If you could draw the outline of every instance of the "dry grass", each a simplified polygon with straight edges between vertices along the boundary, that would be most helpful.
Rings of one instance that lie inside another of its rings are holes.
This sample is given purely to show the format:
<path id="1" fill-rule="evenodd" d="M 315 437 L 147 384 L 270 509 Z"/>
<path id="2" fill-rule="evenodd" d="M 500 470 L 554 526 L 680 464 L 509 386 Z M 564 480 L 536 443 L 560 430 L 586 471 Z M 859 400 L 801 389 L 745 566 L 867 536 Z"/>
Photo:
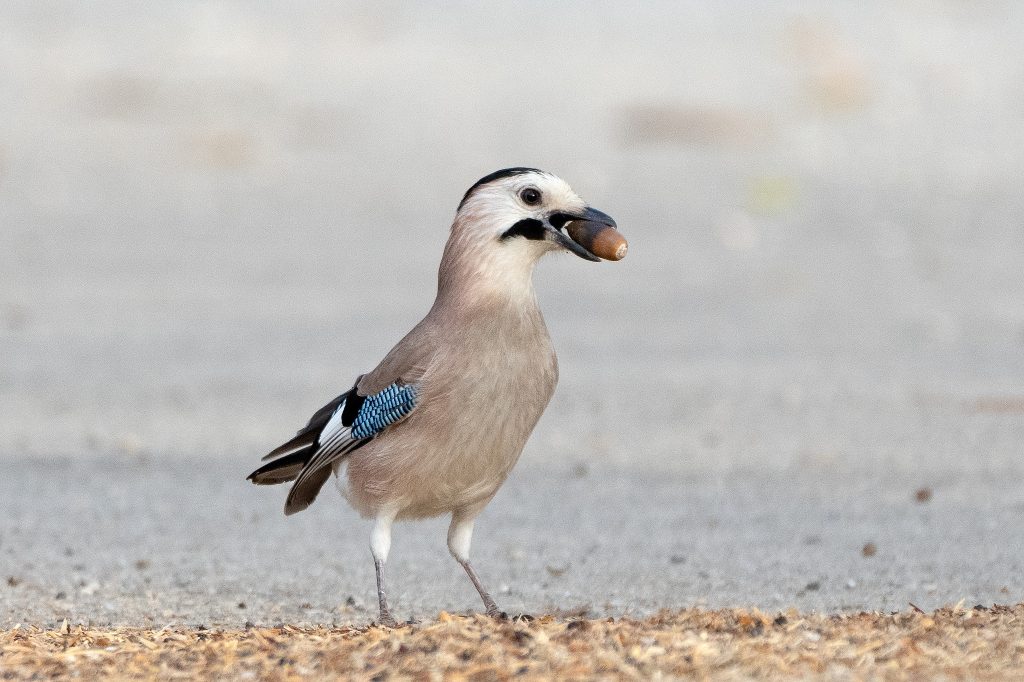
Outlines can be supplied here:
<path id="1" fill-rule="evenodd" d="M 644 620 L 569 620 L 547 617 L 498 622 L 482 617 L 441 614 L 436 621 L 397 628 L 254 628 L 241 630 L 147 629 L 120 628 L 107 630 L 63 626 L 57 630 L 22 628 L 0 632 L 0 679 L 36 679 L 75 676 L 84 678 L 279 679 L 336 677 L 366 679 L 547 679 L 635 679 L 693 677 L 727 679 L 815 677 L 829 679 L 1020 679 L 1024 672 L 1024 604 L 1013 607 L 944 608 L 932 614 L 914 611 L 886 615 L 873 613 L 833 616 L 787 614 L 771 615 L 745 610 L 665 612 Z"/>

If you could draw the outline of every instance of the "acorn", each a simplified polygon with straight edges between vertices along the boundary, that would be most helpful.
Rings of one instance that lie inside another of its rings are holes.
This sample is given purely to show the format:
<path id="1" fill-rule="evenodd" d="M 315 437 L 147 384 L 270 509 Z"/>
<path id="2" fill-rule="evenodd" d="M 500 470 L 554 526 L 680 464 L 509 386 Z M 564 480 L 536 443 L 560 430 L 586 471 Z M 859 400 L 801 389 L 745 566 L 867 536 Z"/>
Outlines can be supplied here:
<path id="1" fill-rule="evenodd" d="M 617 261 L 624 258 L 629 248 L 625 237 L 612 226 L 600 222 L 584 220 L 575 220 L 568 223 L 565 227 L 566 233 L 576 242 L 592 254 L 606 260 Z"/>

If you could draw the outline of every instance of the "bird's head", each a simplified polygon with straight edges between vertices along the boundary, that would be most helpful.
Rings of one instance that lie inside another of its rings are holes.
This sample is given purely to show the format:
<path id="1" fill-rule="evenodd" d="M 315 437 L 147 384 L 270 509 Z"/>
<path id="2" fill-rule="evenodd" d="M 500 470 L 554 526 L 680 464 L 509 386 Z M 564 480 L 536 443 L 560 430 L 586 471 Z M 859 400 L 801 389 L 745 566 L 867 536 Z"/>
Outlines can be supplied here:
<path id="1" fill-rule="evenodd" d="M 494 172 L 480 179 L 468 190 L 460 203 L 453 228 L 453 236 L 474 246 L 477 251 L 507 262 L 518 262 L 531 266 L 544 254 L 552 251 L 565 250 L 589 261 L 618 260 L 625 256 L 626 242 L 616 230 L 616 223 L 611 217 L 589 206 L 561 179 L 551 174 L 533 168 L 509 168 Z"/>

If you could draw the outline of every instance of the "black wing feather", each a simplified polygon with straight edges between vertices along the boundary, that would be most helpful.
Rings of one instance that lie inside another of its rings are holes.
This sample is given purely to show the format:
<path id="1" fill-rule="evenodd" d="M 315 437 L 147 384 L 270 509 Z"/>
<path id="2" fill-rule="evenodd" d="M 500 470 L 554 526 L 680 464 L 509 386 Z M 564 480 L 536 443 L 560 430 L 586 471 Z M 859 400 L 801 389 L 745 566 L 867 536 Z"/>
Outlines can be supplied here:
<path id="1" fill-rule="evenodd" d="M 333 464 L 368 443 L 387 427 L 403 419 L 415 405 L 416 387 L 398 382 L 372 396 L 370 408 L 356 429 L 359 437 L 353 436 L 353 429 L 369 396 L 358 395 L 357 384 L 318 410 L 294 437 L 265 456 L 264 460 L 272 460 L 249 475 L 247 479 L 258 485 L 295 481 L 286 501 L 285 514 L 289 515 L 307 508 L 316 498 L 319 491 L 333 471 Z M 324 432 L 341 407 L 340 426 L 336 421 L 329 434 Z"/>
<path id="2" fill-rule="evenodd" d="M 341 394 L 315 412 L 306 425 L 299 430 L 294 437 L 264 456 L 261 460 L 266 461 L 295 451 L 300 447 L 316 446 L 321 432 L 339 406 L 352 396 L 358 399 L 350 402 L 361 404 L 363 400 L 361 396 L 356 396 L 356 385 L 349 390 Z M 348 413 L 348 404 L 346 403 L 345 415 Z"/>
<path id="3" fill-rule="evenodd" d="M 250 474 L 247 479 L 258 485 L 266 485 L 286 482 L 294 479 L 301 471 L 310 455 L 308 451 L 303 450 L 280 458 L 266 464 Z"/>

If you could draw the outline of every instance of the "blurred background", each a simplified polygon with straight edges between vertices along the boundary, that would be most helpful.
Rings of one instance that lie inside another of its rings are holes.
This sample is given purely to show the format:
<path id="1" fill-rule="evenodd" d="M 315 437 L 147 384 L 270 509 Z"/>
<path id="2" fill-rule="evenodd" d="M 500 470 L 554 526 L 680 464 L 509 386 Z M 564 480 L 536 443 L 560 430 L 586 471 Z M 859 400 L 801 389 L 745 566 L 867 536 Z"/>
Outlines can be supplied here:
<path id="1" fill-rule="evenodd" d="M 827 480 L 842 472 L 935 486 L 965 476 L 1012 480 L 1024 467 L 1024 5 L 1010 1 L 810 2 L 723 2 L 287 3 L 4 2 L 0 10 L 0 456 L 12 474 L 21 463 L 100 461 L 107 467 L 219 465 L 215 477 L 239 484 L 256 460 L 378 360 L 426 312 L 433 298 L 437 264 L 459 197 L 476 179 L 498 168 L 528 164 L 559 174 L 593 205 L 615 217 L 632 246 L 623 263 L 593 265 L 571 257 L 549 258 L 537 269 L 537 287 L 562 366 L 561 387 L 524 455 L 522 468 L 653 470 L 712 480 L 750 473 L 769 484 L 797 473 Z M 243 499 L 277 514 L 278 497 L 247 489 Z"/>
<path id="2" fill-rule="evenodd" d="M 772 3 L 316 3 L 272 9 L 261 3 L 4 2 L 0 22 L 0 452 L 11 456 L 102 455 L 254 458 L 376 362 L 432 302 L 437 263 L 457 201 L 477 177 L 509 165 L 535 165 L 565 177 L 589 202 L 615 216 L 632 243 L 629 260 L 611 266 L 553 257 L 538 269 L 538 288 L 564 370 L 558 395 L 530 446 L 528 460 L 606 460 L 687 468 L 884 467 L 1019 467 L 1024 424 L 1024 11 L 1014 2 Z"/>

